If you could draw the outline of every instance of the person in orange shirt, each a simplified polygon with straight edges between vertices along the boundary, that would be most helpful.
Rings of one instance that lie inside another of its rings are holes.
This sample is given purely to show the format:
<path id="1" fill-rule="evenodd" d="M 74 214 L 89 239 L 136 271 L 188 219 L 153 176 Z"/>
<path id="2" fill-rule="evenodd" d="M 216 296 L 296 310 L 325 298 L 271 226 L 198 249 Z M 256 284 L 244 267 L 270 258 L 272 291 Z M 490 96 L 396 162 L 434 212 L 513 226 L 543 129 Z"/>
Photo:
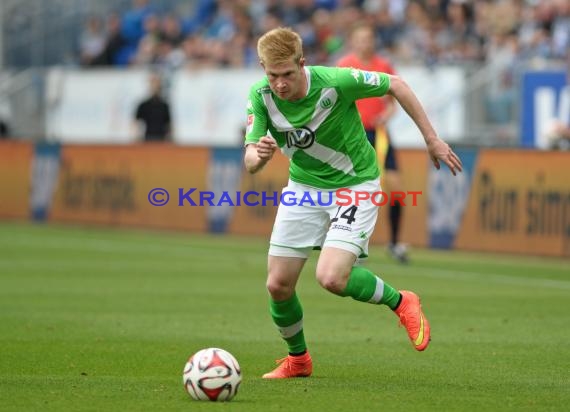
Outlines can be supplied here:
<path id="1" fill-rule="evenodd" d="M 386 125 L 388 121 L 396 111 L 396 105 L 393 97 L 387 96 L 380 98 L 368 98 L 355 101 L 369 141 L 378 153 L 379 164 L 384 166 L 382 172 L 383 180 L 391 191 L 402 191 L 402 185 L 395 154 L 395 150 L 390 139 Z M 337 66 L 353 68 L 368 71 L 382 72 L 395 75 L 395 71 L 389 61 L 376 53 L 376 45 L 374 28 L 367 24 L 358 24 L 350 31 L 349 42 L 351 52 L 345 55 L 337 62 Z M 389 209 L 391 236 L 388 251 L 398 262 L 408 263 L 407 247 L 399 242 L 400 227 L 402 212 L 402 206 L 396 201 Z"/>

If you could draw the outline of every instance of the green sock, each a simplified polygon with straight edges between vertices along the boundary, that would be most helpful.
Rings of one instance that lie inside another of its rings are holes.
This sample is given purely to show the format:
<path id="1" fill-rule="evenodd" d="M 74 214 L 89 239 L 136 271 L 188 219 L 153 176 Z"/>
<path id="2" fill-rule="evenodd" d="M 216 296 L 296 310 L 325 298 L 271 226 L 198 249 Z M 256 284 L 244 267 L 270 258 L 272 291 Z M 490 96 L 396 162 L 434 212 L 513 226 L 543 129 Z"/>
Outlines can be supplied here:
<path id="1" fill-rule="evenodd" d="M 392 309 L 395 309 L 399 301 L 400 293 L 391 286 L 375 275 L 369 270 L 363 267 L 357 266 L 352 269 L 345 289 L 341 296 L 349 296 L 358 301 L 376 304 L 385 304 Z"/>
<path id="2" fill-rule="evenodd" d="M 307 349 L 304 336 L 303 327 L 303 311 L 300 301 L 295 293 L 289 300 L 277 302 L 270 299 L 270 313 L 282 337 L 287 342 L 289 353 L 301 353 Z"/>

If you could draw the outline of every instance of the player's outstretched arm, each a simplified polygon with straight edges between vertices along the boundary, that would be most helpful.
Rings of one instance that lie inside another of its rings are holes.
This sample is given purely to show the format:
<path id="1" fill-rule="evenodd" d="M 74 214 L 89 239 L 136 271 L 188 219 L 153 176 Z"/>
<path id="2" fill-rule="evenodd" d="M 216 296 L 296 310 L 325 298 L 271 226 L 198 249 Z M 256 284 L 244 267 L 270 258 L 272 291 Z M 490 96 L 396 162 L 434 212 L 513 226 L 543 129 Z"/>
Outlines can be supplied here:
<path id="1" fill-rule="evenodd" d="M 453 151 L 448 144 L 438 137 L 424 109 L 414 93 L 407 83 L 397 76 L 390 75 L 390 87 L 388 94 L 392 95 L 415 123 L 422 134 L 426 143 L 429 154 L 436 168 L 440 169 L 440 161 L 445 163 L 449 168 L 454 176 L 458 172 L 462 171 L 462 164 L 460 159 Z"/>
<path id="2" fill-rule="evenodd" d="M 250 144 L 246 146 L 246 151 L 244 157 L 244 163 L 247 171 L 252 174 L 256 173 L 263 168 L 268 161 L 272 158 L 274 153 L 277 148 L 277 143 L 271 136 L 263 136 L 257 144 Z"/>

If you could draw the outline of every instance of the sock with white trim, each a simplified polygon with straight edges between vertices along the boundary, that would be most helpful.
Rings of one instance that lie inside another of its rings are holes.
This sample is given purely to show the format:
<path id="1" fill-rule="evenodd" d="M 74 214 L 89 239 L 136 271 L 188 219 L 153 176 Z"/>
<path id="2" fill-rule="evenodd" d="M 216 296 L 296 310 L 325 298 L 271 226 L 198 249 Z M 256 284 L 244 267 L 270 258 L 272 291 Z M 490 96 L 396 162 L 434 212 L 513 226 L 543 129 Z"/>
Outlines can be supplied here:
<path id="1" fill-rule="evenodd" d="M 376 304 L 385 304 L 393 310 L 397 307 L 400 297 L 400 293 L 391 286 L 375 275 L 369 270 L 363 267 L 358 266 L 352 268 L 347 285 L 341 296 L 349 296 L 358 301 Z"/>
<path id="2" fill-rule="evenodd" d="M 295 293 L 290 299 L 278 302 L 270 299 L 270 313 L 282 337 L 287 342 L 289 353 L 296 354 L 302 353 L 307 350 L 303 329 L 303 311 L 300 301 Z"/>

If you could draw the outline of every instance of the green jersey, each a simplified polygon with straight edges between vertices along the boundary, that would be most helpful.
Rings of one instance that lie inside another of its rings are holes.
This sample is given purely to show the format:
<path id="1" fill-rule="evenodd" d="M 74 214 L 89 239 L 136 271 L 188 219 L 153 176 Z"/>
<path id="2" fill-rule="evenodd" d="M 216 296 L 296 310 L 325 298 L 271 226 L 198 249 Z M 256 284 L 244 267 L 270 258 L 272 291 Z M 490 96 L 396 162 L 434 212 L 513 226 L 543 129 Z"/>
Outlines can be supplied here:
<path id="1" fill-rule="evenodd" d="M 369 144 L 354 100 L 370 97 L 379 97 L 385 95 L 390 87 L 388 74 L 347 68 L 309 66 L 304 69 L 308 85 L 307 95 L 302 99 L 292 102 L 281 99 L 271 91 L 267 77 L 252 86 L 247 107 L 247 124 L 245 144 L 256 143 L 269 131 L 282 151 L 290 160 L 290 180 L 316 188 L 333 189 L 348 187 L 378 178 L 379 174 L 376 155 L 373 147 Z"/>

